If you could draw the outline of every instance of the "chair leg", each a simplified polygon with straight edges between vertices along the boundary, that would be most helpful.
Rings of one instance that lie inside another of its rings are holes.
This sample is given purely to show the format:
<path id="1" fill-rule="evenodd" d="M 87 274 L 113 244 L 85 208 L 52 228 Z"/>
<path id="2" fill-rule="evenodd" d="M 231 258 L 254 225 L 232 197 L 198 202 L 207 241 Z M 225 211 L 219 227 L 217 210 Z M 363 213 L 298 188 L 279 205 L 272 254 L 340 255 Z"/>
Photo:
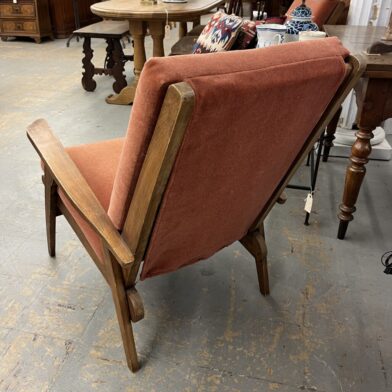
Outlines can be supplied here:
<path id="1" fill-rule="evenodd" d="M 135 372 L 140 369 L 132 327 L 130 311 L 127 299 L 127 295 L 121 266 L 117 262 L 112 255 L 107 254 L 107 258 L 110 262 L 108 267 L 111 285 L 112 294 L 118 320 L 123 342 L 124 349 L 128 366 L 131 371 Z"/>
<path id="2" fill-rule="evenodd" d="M 265 296 L 270 294 L 268 273 L 267 256 L 267 248 L 265 240 L 264 228 L 262 227 L 257 231 L 249 233 L 240 241 L 246 249 L 254 256 L 256 264 L 259 285 L 260 293 Z"/>
<path id="3" fill-rule="evenodd" d="M 45 208 L 46 228 L 47 240 L 48 252 L 51 257 L 55 257 L 55 243 L 56 229 L 57 195 L 57 186 L 55 182 L 51 176 L 45 168 L 45 173 L 43 179 L 45 190 Z"/>
<path id="4" fill-rule="evenodd" d="M 335 138 L 335 134 L 337 126 L 339 122 L 340 117 L 342 110 L 342 106 L 340 106 L 340 107 L 335 114 L 331 121 L 327 126 L 325 138 L 324 143 L 323 158 L 323 162 L 327 162 L 328 160 L 331 147 L 333 147 L 333 141 Z"/>
<path id="5" fill-rule="evenodd" d="M 201 23 L 200 17 L 199 17 L 195 19 L 194 19 L 192 23 L 192 28 L 194 28 L 200 25 Z"/>
<path id="6" fill-rule="evenodd" d="M 180 22 L 179 25 L 179 39 L 180 39 L 185 36 L 186 36 L 188 31 L 187 28 L 187 22 Z"/>

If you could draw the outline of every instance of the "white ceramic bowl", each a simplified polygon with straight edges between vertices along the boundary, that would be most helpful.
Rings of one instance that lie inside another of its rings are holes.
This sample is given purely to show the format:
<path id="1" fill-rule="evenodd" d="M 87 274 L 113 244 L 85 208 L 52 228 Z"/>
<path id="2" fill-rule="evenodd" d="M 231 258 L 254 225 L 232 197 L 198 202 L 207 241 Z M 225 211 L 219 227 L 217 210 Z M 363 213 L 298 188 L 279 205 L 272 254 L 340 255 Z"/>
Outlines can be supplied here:
<path id="1" fill-rule="evenodd" d="M 299 41 L 304 41 L 318 39 L 324 38 L 326 37 L 326 33 L 321 31 L 301 31 L 303 32 L 299 32 Z"/>

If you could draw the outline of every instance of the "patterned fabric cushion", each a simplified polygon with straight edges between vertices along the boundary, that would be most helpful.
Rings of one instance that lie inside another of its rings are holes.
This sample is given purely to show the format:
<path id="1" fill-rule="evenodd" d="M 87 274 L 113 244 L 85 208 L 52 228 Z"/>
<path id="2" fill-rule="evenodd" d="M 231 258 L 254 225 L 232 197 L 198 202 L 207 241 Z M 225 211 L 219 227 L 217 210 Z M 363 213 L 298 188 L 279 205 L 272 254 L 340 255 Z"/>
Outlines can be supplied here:
<path id="1" fill-rule="evenodd" d="M 225 51 L 230 50 L 235 41 L 243 23 L 242 18 L 234 15 L 228 15 L 223 12 L 217 12 L 212 17 L 203 30 L 196 42 L 193 48 L 193 53 L 205 53 Z"/>
<path id="2" fill-rule="evenodd" d="M 244 20 L 237 38 L 233 46 L 232 45 L 232 50 L 238 50 L 250 48 L 254 48 L 256 43 L 256 23 L 253 21 L 248 20 Z"/>

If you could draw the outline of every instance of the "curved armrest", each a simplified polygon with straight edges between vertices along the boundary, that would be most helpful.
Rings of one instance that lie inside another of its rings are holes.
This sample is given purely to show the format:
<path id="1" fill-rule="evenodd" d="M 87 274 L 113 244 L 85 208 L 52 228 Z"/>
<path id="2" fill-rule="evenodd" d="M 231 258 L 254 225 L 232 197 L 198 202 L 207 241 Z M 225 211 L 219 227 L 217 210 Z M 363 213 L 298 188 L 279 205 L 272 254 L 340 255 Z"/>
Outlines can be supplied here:
<path id="1" fill-rule="evenodd" d="M 130 267 L 134 260 L 134 256 L 115 227 L 93 192 L 75 164 L 67 153 L 59 140 L 52 132 L 49 126 L 45 120 L 39 119 L 30 125 L 27 131 L 27 135 L 32 144 L 47 167 L 57 185 L 61 188 L 71 203 L 76 209 L 85 219 L 95 232 L 100 236 L 104 243 L 120 264 L 124 267 Z"/>

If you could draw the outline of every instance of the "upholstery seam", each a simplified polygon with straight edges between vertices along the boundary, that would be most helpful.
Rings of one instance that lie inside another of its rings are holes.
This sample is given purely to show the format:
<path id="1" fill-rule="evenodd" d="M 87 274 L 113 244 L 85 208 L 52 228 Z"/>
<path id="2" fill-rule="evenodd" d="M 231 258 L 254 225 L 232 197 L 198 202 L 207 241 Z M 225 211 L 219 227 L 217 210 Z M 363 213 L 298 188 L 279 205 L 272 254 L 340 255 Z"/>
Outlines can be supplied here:
<path id="1" fill-rule="evenodd" d="M 252 72 L 269 70 L 275 68 L 289 66 L 291 65 L 304 64 L 308 62 L 313 61 L 331 59 L 338 59 L 339 62 L 339 63 L 344 65 L 345 63 L 342 56 L 334 55 L 332 55 L 327 57 L 321 58 L 316 58 L 304 60 L 299 61 L 295 62 L 281 64 L 270 66 L 263 68 L 258 68 L 246 70 L 241 70 L 222 73 L 207 74 L 195 76 L 190 77 L 190 76 L 186 77 L 183 81 L 193 80 L 199 78 L 203 78 L 211 76 L 223 76 L 231 74 L 236 74 Z M 180 81 L 178 82 L 174 82 L 174 84 L 176 83 L 180 83 Z M 341 61 L 339 61 L 340 57 Z"/>

